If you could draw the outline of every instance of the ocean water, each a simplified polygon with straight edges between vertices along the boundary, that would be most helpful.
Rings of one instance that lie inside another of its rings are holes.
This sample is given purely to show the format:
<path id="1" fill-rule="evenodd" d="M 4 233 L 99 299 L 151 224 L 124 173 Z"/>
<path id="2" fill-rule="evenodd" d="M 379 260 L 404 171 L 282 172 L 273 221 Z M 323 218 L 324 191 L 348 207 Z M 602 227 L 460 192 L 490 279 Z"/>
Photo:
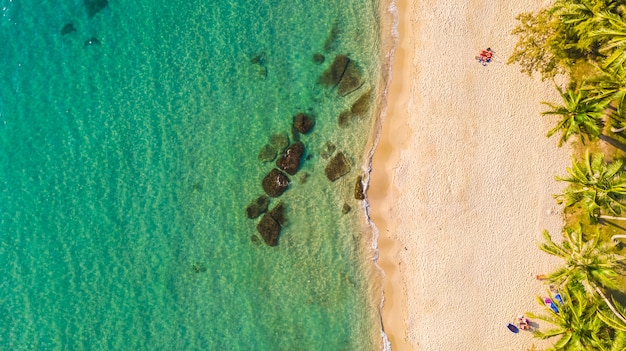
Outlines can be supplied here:
<path id="1" fill-rule="evenodd" d="M 354 181 L 361 171 L 372 126 L 373 107 L 368 115 L 340 129 L 336 117 L 369 89 L 377 96 L 380 76 L 379 3 L 371 0 L 214 0 L 110 0 L 108 6 L 91 16 L 82 0 L 0 0 L 0 286 L 0 350 L 369 350 L 379 348 L 379 322 L 371 294 L 371 267 L 361 205 L 353 197 Z M 262 193 L 261 180 L 273 166 L 256 158 L 273 133 L 290 133 L 292 116 L 299 111 L 314 114 L 317 122 L 311 134 L 300 136 L 306 147 L 306 159 L 285 194 L 271 203 L 284 202 L 288 219 L 275 248 L 258 241 L 256 221 L 245 217 L 245 206 Z M 362 69 L 364 85 L 345 98 L 316 82 L 336 54 L 348 54 Z M 323 175 L 327 161 L 321 152 L 329 140 L 351 160 L 352 171 L 334 183 Z M 324 64 L 316 65 L 311 57 L 318 52 L 327 56 Z M 342 214 L 344 203 L 353 210 Z"/>

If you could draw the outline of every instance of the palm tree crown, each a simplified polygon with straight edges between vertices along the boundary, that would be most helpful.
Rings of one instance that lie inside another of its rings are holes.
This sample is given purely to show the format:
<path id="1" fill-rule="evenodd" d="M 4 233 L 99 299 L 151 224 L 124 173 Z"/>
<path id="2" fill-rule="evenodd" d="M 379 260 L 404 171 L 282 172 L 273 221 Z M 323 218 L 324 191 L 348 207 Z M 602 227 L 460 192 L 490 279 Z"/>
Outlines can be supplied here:
<path id="1" fill-rule="evenodd" d="M 622 171 L 623 160 L 615 160 L 611 163 L 605 163 L 603 154 L 599 153 L 591 155 L 587 149 L 583 160 L 579 161 L 573 159 L 572 167 L 567 167 L 568 177 L 556 177 L 557 180 L 570 183 L 563 194 L 555 195 L 555 197 L 559 203 L 564 203 L 568 207 L 577 204 L 582 205 L 582 209 L 593 219 L 598 220 L 603 210 L 607 210 L 614 215 L 619 215 L 626 207 L 622 202 L 625 198 L 626 194 L 626 173 Z"/>
<path id="2" fill-rule="evenodd" d="M 578 282 L 583 285 L 588 293 L 595 294 L 598 286 L 612 289 L 617 288 L 616 280 L 618 267 L 623 258 L 617 254 L 617 245 L 610 243 L 601 242 L 597 233 L 586 235 L 590 238 L 586 241 L 580 225 L 575 228 L 567 228 L 564 232 L 564 239 L 561 245 L 555 243 L 547 231 L 543 231 L 544 243 L 539 244 L 539 248 L 543 251 L 561 258 L 565 261 L 565 266 L 548 275 L 549 280 L 561 285 L 571 281 Z"/>
<path id="3" fill-rule="evenodd" d="M 606 103 L 589 99 L 589 91 L 583 88 L 579 88 L 574 85 L 563 91 L 558 85 L 556 88 L 559 92 L 563 100 L 563 105 L 557 105 L 546 102 L 542 102 L 552 109 L 541 113 L 544 115 L 555 115 L 561 118 L 556 127 L 550 130 L 547 135 L 549 137 L 559 131 L 563 132 L 559 141 L 559 147 L 570 138 L 573 134 L 578 134 L 583 144 L 585 143 L 585 138 L 596 139 L 600 136 L 602 131 L 601 120 Z"/>
<path id="4" fill-rule="evenodd" d="M 546 306 L 540 296 L 537 298 L 539 303 L 545 308 L 546 314 L 537 315 L 532 313 L 526 313 L 529 317 L 545 321 L 553 325 L 553 328 L 543 332 L 537 330 L 533 331 L 534 336 L 543 339 L 560 336 L 559 340 L 548 350 L 605 350 L 605 346 L 609 343 L 610 336 L 607 329 L 603 323 L 598 317 L 597 313 L 599 306 L 595 300 L 589 300 L 579 288 L 574 287 L 570 289 L 570 285 L 564 285 L 559 292 L 562 297 L 563 303 L 558 306 L 558 313 Z"/>

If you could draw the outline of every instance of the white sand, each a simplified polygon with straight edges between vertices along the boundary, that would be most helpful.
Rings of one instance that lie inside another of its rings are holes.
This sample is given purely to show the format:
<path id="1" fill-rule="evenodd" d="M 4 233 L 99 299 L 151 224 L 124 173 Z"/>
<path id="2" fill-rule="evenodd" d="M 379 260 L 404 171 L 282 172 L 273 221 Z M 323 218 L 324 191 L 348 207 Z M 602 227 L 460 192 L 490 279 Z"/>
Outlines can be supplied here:
<path id="1" fill-rule="evenodd" d="M 525 350 L 533 344 L 541 345 L 528 332 L 510 333 L 505 326 L 521 313 L 541 310 L 534 297 L 546 292 L 544 285 L 535 279 L 535 275 L 550 272 L 559 262 L 536 247 L 544 228 L 556 234 L 562 229 L 562 210 L 550 195 L 560 192 L 564 185 L 555 181 L 553 176 L 564 174 L 570 159 L 570 149 L 557 147 L 557 136 L 548 140 L 545 135 L 555 120 L 539 115 L 545 108 L 539 101 L 559 101 L 552 84 L 520 73 L 518 66 L 505 64 L 516 42 L 510 31 L 516 25 L 515 14 L 544 6 L 544 1 L 469 1 L 401 0 L 398 5 L 400 16 L 400 46 L 397 52 L 382 139 L 376 152 L 368 195 L 374 222 L 381 231 L 379 263 L 386 272 L 383 323 L 394 350 Z M 484 68 L 474 60 L 479 50 L 490 46 L 496 53 L 494 61 Z"/>

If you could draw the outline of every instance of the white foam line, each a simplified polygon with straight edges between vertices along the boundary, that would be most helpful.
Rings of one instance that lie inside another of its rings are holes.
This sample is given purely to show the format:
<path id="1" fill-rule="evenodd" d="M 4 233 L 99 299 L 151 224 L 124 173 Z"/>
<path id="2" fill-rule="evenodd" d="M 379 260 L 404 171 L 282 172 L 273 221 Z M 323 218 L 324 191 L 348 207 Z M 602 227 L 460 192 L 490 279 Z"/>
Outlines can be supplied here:
<path id="1" fill-rule="evenodd" d="M 375 224 L 371 219 L 370 214 L 370 206 L 367 197 L 367 190 L 369 186 L 372 167 L 372 160 L 382 134 L 382 127 L 388 110 L 387 103 L 387 97 L 392 77 L 392 69 L 395 56 L 395 52 L 399 44 L 399 30 L 398 32 L 399 18 L 398 9 L 396 5 L 396 0 L 391 0 L 387 9 L 387 13 L 383 13 L 382 16 L 391 16 L 392 20 L 391 36 L 393 43 L 386 53 L 383 62 L 383 66 L 387 65 L 386 77 L 382 77 L 385 81 L 383 97 L 380 101 L 380 113 L 375 131 L 376 135 L 363 168 L 365 175 L 363 180 L 364 186 L 365 199 L 361 202 L 365 213 L 367 222 L 373 232 L 371 246 L 373 253 L 373 262 L 375 267 L 381 272 L 383 282 L 386 276 L 384 271 L 378 264 L 379 251 L 378 246 L 379 231 Z M 381 288 L 381 302 L 379 308 L 379 315 L 381 323 L 381 339 L 383 346 L 383 351 L 391 351 L 392 347 L 388 337 L 385 331 L 382 319 L 382 310 L 384 306 L 385 299 L 384 288 Z M 385 36 L 385 33 L 380 34 Z"/>

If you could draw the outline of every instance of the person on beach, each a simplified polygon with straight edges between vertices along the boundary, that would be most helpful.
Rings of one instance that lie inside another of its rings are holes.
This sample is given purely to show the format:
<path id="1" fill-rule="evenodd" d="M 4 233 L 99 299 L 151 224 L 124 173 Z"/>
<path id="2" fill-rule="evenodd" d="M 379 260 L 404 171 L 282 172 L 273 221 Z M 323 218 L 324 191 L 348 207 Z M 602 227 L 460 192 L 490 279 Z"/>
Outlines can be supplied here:
<path id="1" fill-rule="evenodd" d="M 519 328 L 523 330 L 529 330 L 531 329 L 530 325 L 530 321 L 523 315 L 520 315 L 518 318 Z"/>
<path id="2" fill-rule="evenodd" d="M 475 59 L 484 66 L 485 66 L 492 60 L 494 52 L 490 49 L 492 48 L 488 48 L 484 50 L 481 50 L 479 56 L 476 56 Z"/>

